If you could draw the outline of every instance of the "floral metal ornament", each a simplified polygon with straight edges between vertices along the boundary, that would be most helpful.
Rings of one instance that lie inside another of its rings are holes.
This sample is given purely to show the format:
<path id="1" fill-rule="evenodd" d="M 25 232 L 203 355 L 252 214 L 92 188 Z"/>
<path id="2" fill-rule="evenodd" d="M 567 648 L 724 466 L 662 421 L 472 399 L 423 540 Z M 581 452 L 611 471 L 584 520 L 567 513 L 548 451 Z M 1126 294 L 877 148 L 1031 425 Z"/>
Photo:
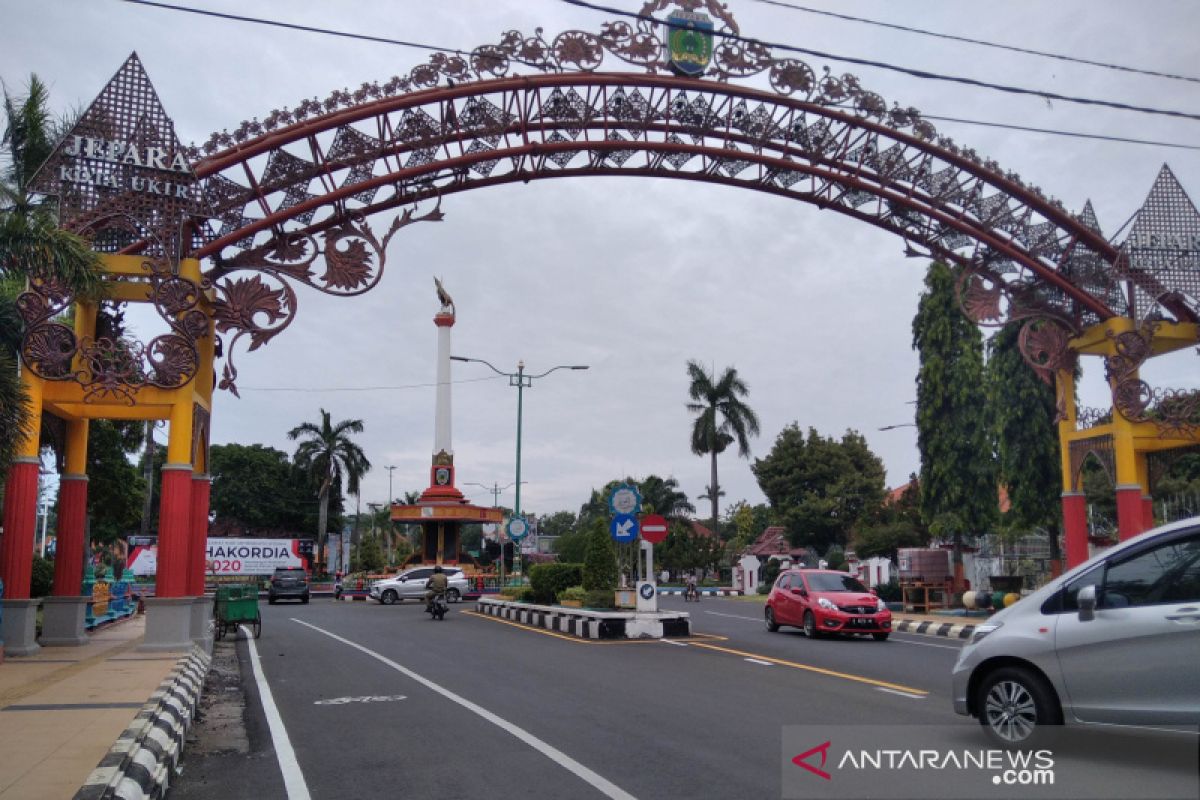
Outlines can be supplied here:
<path id="1" fill-rule="evenodd" d="M 233 357 L 233 349 L 243 337 L 249 337 L 249 350 L 253 351 L 266 344 L 291 324 L 297 310 L 297 297 L 290 280 L 298 281 L 328 294 L 339 296 L 355 296 L 369 291 L 381 280 L 386 260 L 386 248 L 394 235 L 414 222 L 441 221 L 444 217 L 439 205 L 419 216 L 413 208 L 395 218 L 380 240 L 364 219 L 351 215 L 337 226 L 317 235 L 281 235 L 262 245 L 238 253 L 231 259 L 219 261 L 208 277 L 214 289 L 213 320 L 218 333 L 231 336 L 227 348 L 222 345 L 226 360 L 218 387 L 239 396 L 236 385 L 237 370 Z M 323 257 L 323 272 L 317 261 Z"/>

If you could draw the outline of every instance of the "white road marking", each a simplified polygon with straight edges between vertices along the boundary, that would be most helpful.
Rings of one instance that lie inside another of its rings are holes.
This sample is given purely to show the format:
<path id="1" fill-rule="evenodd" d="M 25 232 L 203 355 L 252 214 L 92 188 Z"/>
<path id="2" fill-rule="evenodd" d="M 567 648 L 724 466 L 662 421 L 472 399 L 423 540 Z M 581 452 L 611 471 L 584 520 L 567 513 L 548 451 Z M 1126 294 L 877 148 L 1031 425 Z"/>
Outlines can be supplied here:
<path id="1" fill-rule="evenodd" d="M 674 646 L 687 647 L 688 645 L 687 643 L 674 641 L 667 639 L 662 639 L 661 642 L 665 644 L 673 645 Z"/>
<path id="2" fill-rule="evenodd" d="M 345 697 L 325 699 L 314 701 L 314 705 L 343 705 L 353 703 L 372 703 L 398 701 L 407 699 L 406 695 L 392 695 L 388 696 L 373 696 Z"/>
<path id="3" fill-rule="evenodd" d="M 913 699 L 921 700 L 926 699 L 926 696 L 882 687 L 876 687 L 876 690 L 879 691 Z"/>
<path id="4" fill-rule="evenodd" d="M 942 649 L 948 649 L 957 651 L 961 649 L 961 646 L 954 646 L 934 643 L 922 642 L 906 639 L 897 638 L 893 636 L 890 641 L 913 645 L 931 647 Z"/>
<path id="5" fill-rule="evenodd" d="M 705 611 L 706 614 L 737 619 L 747 620 L 754 622 L 762 622 L 763 620 L 757 617 L 748 617 L 739 615 L 735 615 L 718 612 Z"/>
<path id="6" fill-rule="evenodd" d="M 282 775 L 288 800 L 310 800 L 310 794 L 284 725 L 273 698 L 272 692 L 263 672 L 253 636 L 245 626 L 239 626 L 247 641 L 252 669 Z"/>
<path id="7" fill-rule="evenodd" d="M 633 796 L 548 743 L 536 737 L 527 731 L 480 706 L 372 650 L 321 628 L 296 618 L 290 618 L 295 622 L 355 649 L 375 659 L 479 716 L 524 742 L 594 787 L 605 795 L 616 800 L 636 800 Z"/>
<path id="8" fill-rule="evenodd" d="M 765 661 L 753 658 L 744 658 L 744 660 L 748 662 L 765 666 L 772 666 L 772 663 L 768 661 Z"/>

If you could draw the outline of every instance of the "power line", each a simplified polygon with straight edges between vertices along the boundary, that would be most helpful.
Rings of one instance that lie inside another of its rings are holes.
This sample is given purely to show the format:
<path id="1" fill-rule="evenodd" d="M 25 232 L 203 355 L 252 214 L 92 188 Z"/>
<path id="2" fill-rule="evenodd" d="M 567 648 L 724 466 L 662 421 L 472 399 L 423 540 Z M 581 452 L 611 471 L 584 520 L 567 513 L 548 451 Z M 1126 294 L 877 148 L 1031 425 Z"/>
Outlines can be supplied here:
<path id="1" fill-rule="evenodd" d="M 932 120 L 1012 130 L 1017 131 L 1113 142 L 1117 143 L 1155 146 L 1189 150 L 1200 150 L 1200 145 L 1191 145 L 1178 143 L 1139 139 L 1082 132 L 1023 126 L 1012 124 L 926 114 L 922 113 L 922 118 Z"/>
<path id="2" fill-rule="evenodd" d="M 969 37 L 948 34 L 829 11 L 811 8 L 777 0 L 754 0 L 757 2 L 812 14 L 826 16 L 864 24 L 943 39 L 1036 56 L 1113 70 L 1175 80 L 1200 83 L 1200 78 L 1097 61 L 1060 54 L 986 41 Z"/>
<path id="3" fill-rule="evenodd" d="M 1043 90 L 1037 90 L 933 72 L 877 61 L 766 41 L 721 31 L 713 30 L 711 35 L 775 50 L 801 53 L 806 55 L 897 72 L 921 79 L 942 81 L 998 91 L 1010 94 L 1023 95 L 1078 104 L 1200 121 L 1200 114 L 1174 110 L 1132 105 L 1115 101 L 1070 96 Z M 664 25 L 669 23 L 633 12 L 580 0 L 558 0 L 563 3 L 575 6 Z"/>
<path id="4" fill-rule="evenodd" d="M 421 43 L 302 25 L 266 19 L 248 17 L 145 0 L 120 0 L 123 2 L 219 18 L 231 21 L 246 22 L 365 41 L 468 56 L 466 51 Z M 1179 149 L 1200 149 L 1193 145 L 1126 138 L 1042 128 L 1037 128 L 994 122 L 922 114 L 923 118 L 987 127 L 1003 128 L 1016 131 L 1110 141 L 1119 143 L 1160 146 Z M 773 45 L 742 37 L 730 37 L 786 50 L 793 50 L 838 60 L 854 60 L 785 45 Z M 1114 107 L 1200 119 L 1200 115 L 1118 105 Z M 576 5 L 641 18 L 632 13 L 572 0 L 561 0 Z M 1030 90 L 1013 90 L 1051 99 L 1071 99 Z M 389 389 L 409 387 L 368 387 L 361 389 L 349 389 L 345 391 Z M 1089 101 L 1080 99 L 1076 102 L 1093 102 L 1106 105 L 1106 101 Z M 248 387 L 252 391 L 267 391 L 267 389 L 255 389 Z M 339 388 L 320 391 L 344 391 Z M 854 63 L 875 64 L 859 60 Z M 964 82 L 973 82 L 968 79 L 960 79 Z M 514 59 L 526 65 L 532 64 Z M 952 78 L 943 78 L 947 80 L 959 80 Z"/>
<path id="5" fill-rule="evenodd" d="M 436 382 L 427 383 L 391 386 L 328 387 L 323 388 L 311 387 L 239 387 L 239 391 L 280 392 L 318 393 L 345 392 L 390 391 L 435 387 L 440 384 Z M 451 380 L 449 384 L 459 384 L 498 380 L 499 376 L 488 376 L 473 379 Z"/>
<path id="6" fill-rule="evenodd" d="M 230 21 L 243 22 L 351 39 L 459 55 L 469 57 L 471 52 L 459 49 L 370 35 L 254 17 L 227 13 L 149 0 L 121 0 L 121 2 L 211 17 Z M 536 66 L 515 56 L 509 56 L 510 59 L 526 65 Z"/>

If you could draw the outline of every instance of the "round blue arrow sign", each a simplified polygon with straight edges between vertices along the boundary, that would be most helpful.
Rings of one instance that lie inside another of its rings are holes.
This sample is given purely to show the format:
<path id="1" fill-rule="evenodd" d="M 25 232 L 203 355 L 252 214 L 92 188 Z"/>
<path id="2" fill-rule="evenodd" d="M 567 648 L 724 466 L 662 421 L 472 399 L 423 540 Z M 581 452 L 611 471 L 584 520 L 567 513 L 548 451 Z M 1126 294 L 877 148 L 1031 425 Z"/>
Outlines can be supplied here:
<path id="1" fill-rule="evenodd" d="M 637 518 L 631 514 L 618 514 L 614 516 L 610 525 L 610 533 L 613 539 L 618 542 L 631 542 L 637 539 L 639 531 L 639 526 Z"/>

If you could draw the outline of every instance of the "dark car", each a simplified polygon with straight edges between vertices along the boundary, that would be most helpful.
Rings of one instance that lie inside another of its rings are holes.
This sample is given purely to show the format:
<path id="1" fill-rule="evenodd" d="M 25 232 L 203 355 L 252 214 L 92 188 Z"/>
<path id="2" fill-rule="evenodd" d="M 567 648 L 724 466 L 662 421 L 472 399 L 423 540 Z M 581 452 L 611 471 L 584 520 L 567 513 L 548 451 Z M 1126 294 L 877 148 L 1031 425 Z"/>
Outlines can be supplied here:
<path id="1" fill-rule="evenodd" d="M 301 567 L 285 568 L 276 568 L 271 579 L 268 592 L 269 604 L 275 604 L 277 600 L 286 599 L 300 600 L 304 604 L 309 603 L 310 593 L 308 578 L 306 571 Z"/>
<path id="2" fill-rule="evenodd" d="M 815 638 L 825 633 L 868 634 L 878 641 L 887 640 L 892 628 L 891 613 L 883 603 L 853 575 L 829 570 L 795 569 L 781 573 L 768 597 L 764 613 L 768 630 L 777 631 L 783 625 L 801 627 L 809 638 Z"/>

